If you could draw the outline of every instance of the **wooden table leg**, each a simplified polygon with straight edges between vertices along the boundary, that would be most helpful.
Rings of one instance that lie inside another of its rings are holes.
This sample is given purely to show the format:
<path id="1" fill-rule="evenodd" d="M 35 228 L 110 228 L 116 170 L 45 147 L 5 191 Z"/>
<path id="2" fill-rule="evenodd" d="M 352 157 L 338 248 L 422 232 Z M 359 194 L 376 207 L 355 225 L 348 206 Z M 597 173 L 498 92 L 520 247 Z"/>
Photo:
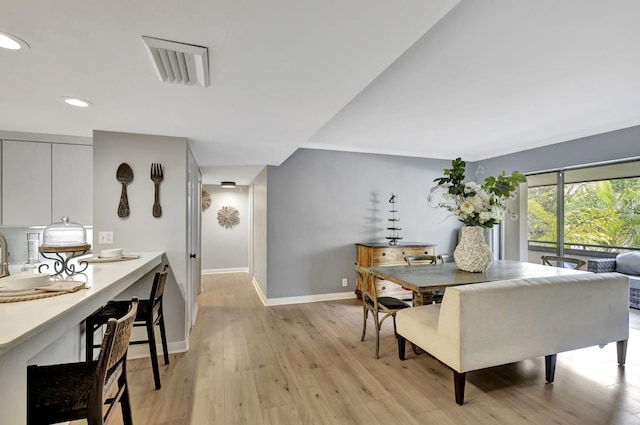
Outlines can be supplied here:
<path id="1" fill-rule="evenodd" d="M 413 305 L 414 307 L 431 304 L 433 303 L 433 294 L 430 292 L 414 292 L 413 295 Z"/>

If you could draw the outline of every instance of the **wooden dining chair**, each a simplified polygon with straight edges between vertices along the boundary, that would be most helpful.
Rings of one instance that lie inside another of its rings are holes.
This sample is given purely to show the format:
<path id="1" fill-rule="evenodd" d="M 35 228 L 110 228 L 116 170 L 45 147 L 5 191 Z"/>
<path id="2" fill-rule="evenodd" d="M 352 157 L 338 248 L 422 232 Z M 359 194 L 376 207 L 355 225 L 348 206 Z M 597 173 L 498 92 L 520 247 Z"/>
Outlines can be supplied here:
<path id="1" fill-rule="evenodd" d="M 416 265 L 417 264 L 436 264 L 437 260 L 437 256 L 433 255 L 429 255 L 425 254 L 426 255 L 419 255 L 405 256 L 404 258 L 408 265 L 411 266 L 412 264 Z"/>
<path id="2" fill-rule="evenodd" d="M 360 285 L 362 293 L 363 313 L 363 328 L 361 341 L 365 341 L 366 327 L 369 312 L 372 313 L 376 335 L 376 349 L 375 358 L 379 359 L 379 349 L 380 331 L 382 324 L 388 317 L 392 317 L 394 328 L 394 335 L 396 330 L 395 317 L 396 312 L 402 309 L 411 307 L 410 305 L 399 299 L 392 297 L 378 297 L 375 278 L 371 269 L 360 266 L 356 262 L 355 268 L 357 279 Z M 381 320 L 379 314 L 384 314 Z"/>
<path id="3" fill-rule="evenodd" d="M 586 261 L 579 259 L 570 257 L 550 256 L 542 256 L 541 259 L 543 265 L 547 265 L 555 267 L 563 268 L 580 269 L 588 263 Z"/>
<path id="4" fill-rule="evenodd" d="M 159 327 L 165 365 L 169 364 L 169 358 L 163 310 L 163 295 L 167 277 L 168 264 L 162 271 L 155 274 L 149 299 L 140 299 L 134 327 L 146 327 L 147 339 L 142 339 L 130 341 L 131 345 L 148 344 L 150 352 L 155 388 L 160 389 L 161 383 L 155 334 L 155 326 Z M 88 362 L 93 356 L 93 349 L 99 346 L 93 343 L 96 330 L 106 324 L 110 318 L 121 316 L 127 308 L 127 301 L 111 301 L 86 318 L 86 358 Z"/>
<path id="5" fill-rule="evenodd" d="M 113 412 L 115 407 L 120 404 L 124 425 L 132 425 L 132 417 L 126 369 L 126 360 L 130 337 L 138 306 L 138 299 L 134 297 L 129 304 L 128 312 L 120 318 L 111 318 L 108 322 L 97 361 L 83 362 L 41 366 L 34 365 L 27 368 L 27 425 L 52 424 L 86 418 L 88 425 L 103 425 Z M 107 413 L 102 414 L 105 404 Z"/>
<path id="6" fill-rule="evenodd" d="M 439 256 L 433 255 L 416 255 L 414 256 L 406 256 L 405 260 L 409 266 L 416 265 L 436 265 L 439 258 Z M 437 303 L 441 302 L 444 294 L 444 290 L 436 290 L 431 293 L 432 301 L 433 303 Z"/>
<path id="7" fill-rule="evenodd" d="M 447 253 L 443 254 L 438 254 L 437 256 L 438 260 L 444 264 L 445 263 L 450 263 L 454 262 L 453 254 L 451 253 Z"/>

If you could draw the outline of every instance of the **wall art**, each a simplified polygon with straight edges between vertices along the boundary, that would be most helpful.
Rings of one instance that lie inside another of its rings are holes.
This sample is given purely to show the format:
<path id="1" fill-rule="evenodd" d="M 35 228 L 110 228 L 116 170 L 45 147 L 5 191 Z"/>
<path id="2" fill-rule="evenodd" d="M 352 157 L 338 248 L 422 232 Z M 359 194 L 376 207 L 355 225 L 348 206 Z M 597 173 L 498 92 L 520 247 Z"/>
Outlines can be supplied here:
<path id="1" fill-rule="evenodd" d="M 231 206 L 223 206 L 218 212 L 218 223 L 222 226 L 228 229 L 233 227 L 239 224 L 239 214 L 238 210 Z"/>
<path id="2" fill-rule="evenodd" d="M 202 195 L 201 208 L 202 212 L 203 212 L 208 209 L 211 205 L 212 204 L 212 200 L 211 196 L 206 190 L 202 190 Z"/>

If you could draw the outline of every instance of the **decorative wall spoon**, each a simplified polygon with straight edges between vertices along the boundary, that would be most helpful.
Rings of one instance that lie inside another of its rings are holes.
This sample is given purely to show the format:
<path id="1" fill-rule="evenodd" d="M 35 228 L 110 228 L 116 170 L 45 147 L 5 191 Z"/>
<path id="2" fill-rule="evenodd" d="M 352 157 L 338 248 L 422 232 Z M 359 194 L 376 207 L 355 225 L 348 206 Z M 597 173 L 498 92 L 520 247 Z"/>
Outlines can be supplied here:
<path id="1" fill-rule="evenodd" d="M 126 163 L 122 163 L 118 168 L 116 173 L 116 177 L 118 181 L 122 184 L 122 188 L 119 206 L 118 209 L 118 216 L 122 218 L 128 217 L 130 213 L 127 192 L 127 185 L 133 181 L 134 176 L 133 171 L 130 166 Z"/>

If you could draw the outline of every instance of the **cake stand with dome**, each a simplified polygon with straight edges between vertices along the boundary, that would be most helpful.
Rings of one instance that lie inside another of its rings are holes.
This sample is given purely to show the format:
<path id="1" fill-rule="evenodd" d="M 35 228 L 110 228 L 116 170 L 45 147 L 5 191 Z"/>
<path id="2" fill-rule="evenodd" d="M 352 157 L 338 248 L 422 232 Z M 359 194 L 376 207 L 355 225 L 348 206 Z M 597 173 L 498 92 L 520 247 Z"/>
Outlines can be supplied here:
<path id="1" fill-rule="evenodd" d="M 85 254 L 91 249 L 91 245 L 86 242 L 86 231 L 84 227 L 77 223 L 70 222 L 68 217 L 63 217 L 61 222 L 53 223 L 46 227 L 43 233 L 43 244 L 39 248 L 40 254 L 46 259 L 53 260 L 53 272 L 52 276 L 72 276 L 83 272 L 88 268 L 88 263 L 80 261 L 80 265 L 71 263 L 71 260 Z M 38 271 L 41 272 L 50 268 L 50 264 L 45 263 L 39 266 Z"/>

